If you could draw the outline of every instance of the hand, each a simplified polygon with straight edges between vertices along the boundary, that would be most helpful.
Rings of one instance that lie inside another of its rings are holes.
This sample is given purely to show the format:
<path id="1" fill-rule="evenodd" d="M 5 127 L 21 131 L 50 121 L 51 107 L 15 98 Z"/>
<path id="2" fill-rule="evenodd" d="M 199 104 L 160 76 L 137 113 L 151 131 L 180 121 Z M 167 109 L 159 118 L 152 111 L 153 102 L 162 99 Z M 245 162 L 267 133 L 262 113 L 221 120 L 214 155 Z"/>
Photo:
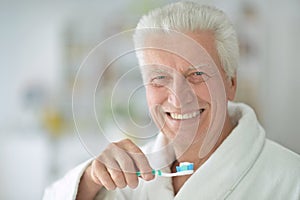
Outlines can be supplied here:
<path id="1" fill-rule="evenodd" d="M 151 180 L 155 177 L 151 174 L 152 169 L 146 157 L 139 147 L 134 144 L 130 139 L 126 139 L 115 143 L 111 143 L 91 164 L 86 170 L 80 182 L 79 188 L 78 190 L 77 199 L 81 199 L 81 196 L 87 199 L 86 195 L 91 196 L 91 199 L 93 199 L 98 191 L 104 186 L 108 190 L 113 190 L 117 188 L 123 188 L 127 186 L 131 188 L 136 188 L 139 182 L 138 177 L 136 174 L 137 170 L 141 172 L 141 178 L 147 181 Z"/>
<path id="2" fill-rule="evenodd" d="M 141 176 L 143 179 L 148 181 L 153 179 L 154 177 L 151 173 L 152 169 L 146 157 L 139 147 L 134 144 L 131 140 L 127 139 L 120 141 L 116 143 L 112 143 L 92 162 L 91 167 L 91 176 L 94 182 L 105 187 L 108 190 L 113 190 L 117 187 L 122 188 L 126 187 L 127 185 L 131 188 L 136 188 L 138 184 L 138 178 L 135 172 L 139 171 L 142 173 Z"/>

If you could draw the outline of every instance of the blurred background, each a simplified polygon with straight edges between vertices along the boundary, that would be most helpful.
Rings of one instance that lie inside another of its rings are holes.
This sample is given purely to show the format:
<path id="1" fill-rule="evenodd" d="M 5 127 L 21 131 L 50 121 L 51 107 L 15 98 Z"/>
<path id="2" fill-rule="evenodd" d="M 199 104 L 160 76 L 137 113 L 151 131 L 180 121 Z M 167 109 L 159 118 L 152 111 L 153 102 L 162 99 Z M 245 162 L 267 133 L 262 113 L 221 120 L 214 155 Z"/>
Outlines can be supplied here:
<path id="1" fill-rule="evenodd" d="M 130 36 L 113 45 L 107 45 L 98 58 L 94 67 L 84 71 L 76 78 L 76 74 L 87 55 L 98 43 L 119 32 L 134 28 L 142 14 L 153 8 L 175 1 L 169 0 L 130 0 L 100 1 L 66 0 L 62 1 L 0 0 L 0 90 L 1 94 L 0 107 L 0 199 L 41 199 L 45 187 L 75 166 L 101 151 L 107 142 L 118 138 L 111 119 L 112 115 L 120 122 L 120 126 L 132 133 L 138 131 L 128 125 L 126 116 L 130 113 L 130 120 L 152 133 L 155 129 L 148 115 L 143 89 L 131 86 L 142 84 L 136 68 L 121 68 L 117 66 L 137 66 L 133 52 L 113 63 L 109 70 L 103 70 L 105 77 L 99 81 L 99 70 L 107 64 L 113 54 L 130 40 Z M 300 41 L 300 1 L 296 0 L 281 1 L 277 0 L 270 1 L 246 0 L 208 1 L 201 1 L 206 2 L 224 10 L 232 20 L 238 32 L 241 52 L 237 101 L 243 101 L 254 107 L 260 121 L 266 130 L 268 137 L 300 154 L 299 116 L 300 110 L 298 103 L 300 95 L 300 67 L 298 62 Z M 115 91 L 116 109 L 113 113 L 109 113 L 111 91 Z M 129 87 L 133 87 L 134 92 L 126 104 L 122 103 L 122 99 Z M 108 135 L 101 139 L 95 118 L 100 121 Z M 72 113 L 72 91 L 76 82 L 75 101 L 76 114 Z M 85 95 L 91 87 L 95 90 L 95 103 Z M 121 80 L 115 88 L 110 88 L 110 82 Z M 90 108 L 95 108 L 96 114 L 86 111 Z M 126 137 L 137 138 L 128 133 Z M 125 72 L 127 79 L 122 79 Z M 77 124 L 77 131 L 73 118 Z"/>

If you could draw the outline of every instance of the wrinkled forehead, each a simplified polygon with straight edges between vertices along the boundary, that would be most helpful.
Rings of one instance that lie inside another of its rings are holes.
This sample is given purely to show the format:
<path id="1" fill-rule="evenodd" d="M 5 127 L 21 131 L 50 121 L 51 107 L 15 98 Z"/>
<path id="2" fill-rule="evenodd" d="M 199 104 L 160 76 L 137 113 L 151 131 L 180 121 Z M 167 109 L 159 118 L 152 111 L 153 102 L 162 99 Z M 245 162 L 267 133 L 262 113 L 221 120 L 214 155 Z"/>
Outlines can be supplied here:
<path id="1" fill-rule="evenodd" d="M 215 61 L 218 61 L 218 57 L 216 53 L 213 35 L 208 32 L 196 33 L 184 33 L 173 31 L 165 33 L 159 32 L 145 33 L 142 41 L 137 44 L 137 53 L 141 64 L 145 65 L 150 64 L 155 64 L 168 65 L 172 64 L 172 61 L 183 66 L 198 66 L 204 64 L 217 65 Z"/>

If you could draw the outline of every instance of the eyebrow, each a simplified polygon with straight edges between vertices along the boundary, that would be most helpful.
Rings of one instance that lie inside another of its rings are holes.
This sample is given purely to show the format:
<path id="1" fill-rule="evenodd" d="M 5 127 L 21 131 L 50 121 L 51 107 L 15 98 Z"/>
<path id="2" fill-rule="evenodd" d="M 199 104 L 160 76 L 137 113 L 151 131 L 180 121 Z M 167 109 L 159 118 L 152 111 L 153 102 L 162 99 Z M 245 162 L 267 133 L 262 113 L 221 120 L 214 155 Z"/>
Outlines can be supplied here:
<path id="1" fill-rule="evenodd" d="M 168 70 L 159 68 L 148 68 L 146 69 L 145 70 L 146 74 L 153 73 L 171 73 Z M 208 64 L 202 64 L 194 66 L 189 66 L 187 70 L 183 73 L 186 74 L 191 71 L 193 70 L 197 70 L 203 68 L 203 67 L 207 67 L 210 65 Z"/>
<path id="2" fill-rule="evenodd" d="M 149 74 L 149 72 L 152 73 L 156 73 L 154 72 L 159 73 L 168 73 L 168 71 L 164 69 L 158 68 L 150 68 L 152 69 L 146 69 L 146 70 Z"/>
<path id="3" fill-rule="evenodd" d="M 200 64 L 202 65 L 190 66 L 189 67 L 187 71 L 198 69 L 205 67 L 208 67 L 210 65 L 208 64 Z"/>

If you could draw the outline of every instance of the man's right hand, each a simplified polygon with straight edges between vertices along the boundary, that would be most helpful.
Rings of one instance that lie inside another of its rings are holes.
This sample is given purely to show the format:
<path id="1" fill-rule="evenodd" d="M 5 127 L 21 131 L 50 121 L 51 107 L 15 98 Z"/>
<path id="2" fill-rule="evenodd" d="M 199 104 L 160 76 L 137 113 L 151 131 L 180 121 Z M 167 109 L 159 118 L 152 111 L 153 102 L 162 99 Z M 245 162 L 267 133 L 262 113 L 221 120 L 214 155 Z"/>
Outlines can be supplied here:
<path id="1" fill-rule="evenodd" d="M 91 164 L 86 170 L 81 178 L 76 199 L 94 199 L 98 191 L 104 186 L 107 190 L 113 190 L 117 188 L 123 188 L 127 186 L 131 188 L 136 188 L 139 182 L 138 177 L 136 174 L 137 170 L 141 172 L 141 178 L 147 181 L 151 180 L 155 177 L 151 174 L 152 169 L 146 157 L 139 147 L 132 142 L 130 139 L 125 139 L 118 142 L 110 144 Z"/>

